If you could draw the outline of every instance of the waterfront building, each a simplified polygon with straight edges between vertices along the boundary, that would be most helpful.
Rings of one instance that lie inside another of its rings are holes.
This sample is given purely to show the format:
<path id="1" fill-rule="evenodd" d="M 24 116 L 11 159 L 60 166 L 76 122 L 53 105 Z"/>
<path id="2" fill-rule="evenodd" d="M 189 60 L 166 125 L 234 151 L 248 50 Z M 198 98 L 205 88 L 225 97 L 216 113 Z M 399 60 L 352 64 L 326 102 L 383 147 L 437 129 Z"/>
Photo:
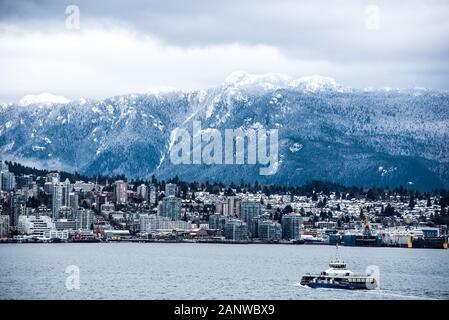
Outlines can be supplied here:
<path id="1" fill-rule="evenodd" d="M 8 238 L 9 234 L 10 226 L 10 217 L 7 215 L 0 215 L 0 239 L 7 238 Z"/>
<path id="2" fill-rule="evenodd" d="M 282 235 L 282 229 L 281 225 L 277 222 L 266 220 L 262 221 L 258 221 L 258 238 L 265 241 L 276 241 L 281 239 Z"/>
<path id="3" fill-rule="evenodd" d="M 140 214 L 139 218 L 140 228 L 140 232 L 155 233 L 159 230 L 171 230 L 175 229 L 180 230 L 188 230 L 192 227 L 191 223 L 182 220 L 172 221 L 170 218 L 153 214 Z"/>
<path id="4" fill-rule="evenodd" d="M 247 224 L 244 222 L 240 220 L 236 219 L 229 219 L 226 223 L 224 229 L 225 238 L 228 239 L 238 241 L 248 240 L 248 231 Z"/>
<path id="5" fill-rule="evenodd" d="M 167 217 L 174 221 L 177 220 L 181 220 L 181 207 L 182 203 L 180 198 L 172 197 L 174 196 L 170 196 L 168 197 L 164 197 L 162 202 L 161 209 L 161 216 Z"/>
<path id="6" fill-rule="evenodd" d="M 241 202 L 241 210 L 240 210 L 242 221 L 246 222 L 247 223 L 251 223 L 252 219 L 255 217 L 259 216 L 261 213 L 261 203 L 258 201 L 252 201 L 246 200 Z"/>
<path id="7" fill-rule="evenodd" d="M 25 215 L 26 211 L 26 199 L 23 195 L 17 194 L 11 194 L 10 203 L 10 225 L 13 230 L 17 230 L 19 218 L 21 215 Z"/>
<path id="8" fill-rule="evenodd" d="M 44 238 L 44 233 L 51 230 L 55 229 L 55 226 L 50 216 L 36 216 L 19 216 L 19 233 L 27 235 L 38 238 Z"/>
<path id="9" fill-rule="evenodd" d="M 172 196 L 175 197 L 176 195 L 177 186 L 176 184 L 168 183 L 165 186 L 165 196 L 168 197 Z"/>
<path id="10" fill-rule="evenodd" d="M 125 240 L 131 238 L 131 234 L 130 234 L 129 230 L 117 230 L 112 229 L 108 230 L 103 230 L 103 232 L 102 232 L 105 238 L 111 240 Z"/>
<path id="11" fill-rule="evenodd" d="M 315 226 L 320 229 L 335 229 L 337 226 L 337 222 L 333 221 L 319 221 L 315 223 Z"/>
<path id="12" fill-rule="evenodd" d="M 425 226 L 427 227 L 423 227 L 419 228 L 421 229 L 423 233 L 423 237 L 428 238 L 435 237 L 439 237 L 440 235 L 440 229 L 438 228 L 433 227 L 429 227 Z"/>
<path id="13" fill-rule="evenodd" d="M 192 228 L 192 226 L 190 222 L 181 220 L 175 220 L 177 221 L 173 221 L 171 225 L 173 229 L 182 230 L 188 230 Z"/>
<path id="14" fill-rule="evenodd" d="M 127 184 L 125 181 L 121 180 L 117 180 L 115 183 L 114 191 L 115 197 L 115 203 L 118 204 L 126 204 L 128 200 L 128 196 L 127 192 L 128 190 Z"/>
<path id="15" fill-rule="evenodd" d="M 55 183 L 54 185 L 53 183 L 52 202 L 52 216 L 54 220 L 58 219 L 60 217 L 59 215 L 59 211 L 62 205 L 63 195 L 63 185 L 59 183 Z"/>
<path id="16" fill-rule="evenodd" d="M 60 231 L 65 230 L 70 230 L 72 231 L 77 230 L 76 225 L 76 221 L 71 219 L 59 219 L 54 222 L 55 226 L 55 229 Z"/>
<path id="17" fill-rule="evenodd" d="M 145 232 L 149 233 L 151 229 L 150 220 L 150 219 L 148 214 L 140 214 L 139 217 L 139 228 L 140 232 Z"/>
<path id="18" fill-rule="evenodd" d="M 266 220 L 261 216 L 257 216 L 252 218 L 251 217 L 251 221 L 247 223 L 248 227 L 249 236 L 252 238 L 258 238 L 258 230 L 259 222 Z"/>
<path id="19" fill-rule="evenodd" d="M 301 233 L 301 226 L 303 222 L 303 220 L 301 216 L 297 214 L 287 214 L 282 217 L 282 238 L 288 240 L 295 240 L 300 239 Z"/>
<path id="20" fill-rule="evenodd" d="M 43 233 L 43 237 L 46 239 L 53 239 L 68 240 L 69 236 L 69 234 L 68 230 L 59 230 L 51 229 L 53 230 L 48 230 Z"/>
<path id="21" fill-rule="evenodd" d="M 76 227 L 77 230 L 90 230 L 93 224 L 94 220 L 94 215 L 93 211 L 81 209 L 76 211 L 75 215 Z"/>
<path id="22" fill-rule="evenodd" d="M 157 216 L 156 215 L 155 226 L 155 231 L 160 230 L 173 230 L 173 225 L 171 219 L 167 217 Z M 153 216 L 155 215 L 150 215 Z"/>

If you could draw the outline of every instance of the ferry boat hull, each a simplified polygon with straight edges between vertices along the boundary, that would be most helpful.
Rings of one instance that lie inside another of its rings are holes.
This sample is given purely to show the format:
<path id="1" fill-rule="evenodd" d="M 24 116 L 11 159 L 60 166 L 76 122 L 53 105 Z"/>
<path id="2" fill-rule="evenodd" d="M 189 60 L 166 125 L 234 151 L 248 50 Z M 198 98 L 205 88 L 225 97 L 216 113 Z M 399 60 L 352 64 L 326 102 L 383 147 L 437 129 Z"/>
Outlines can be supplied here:
<path id="1" fill-rule="evenodd" d="M 371 287 L 364 283 L 356 284 L 338 283 L 340 284 L 333 283 L 335 284 L 327 283 L 321 283 L 305 282 L 301 281 L 301 285 L 316 289 L 319 288 L 343 289 L 348 290 L 367 290 L 372 289 Z"/>

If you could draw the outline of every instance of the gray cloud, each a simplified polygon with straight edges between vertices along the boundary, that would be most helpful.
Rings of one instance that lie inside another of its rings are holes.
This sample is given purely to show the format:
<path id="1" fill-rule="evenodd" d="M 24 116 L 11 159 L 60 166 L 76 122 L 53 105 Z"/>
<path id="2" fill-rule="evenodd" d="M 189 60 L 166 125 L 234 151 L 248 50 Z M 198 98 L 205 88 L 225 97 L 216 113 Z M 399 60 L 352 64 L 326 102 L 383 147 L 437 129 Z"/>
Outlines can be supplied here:
<path id="1" fill-rule="evenodd" d="M 86 0 L 72 1 L 46 0 L 42 1 L 4 0 L 0 2 L 0 22 L 5 25 L 31 28 L 35 31 L 52 32 L 63 32 L 66 5 L 77 4 L 81 11 L 82 29 L 96 26 L 126 28 L 136 31 L 138 37 L 150 36 L 159 39 L 164 45 L 188 49 L 204 48 L 227 45 L 255 46 L 262 45 L 274 48 L 287 60 L 317 65 L 316 73 L 324 72 L 349 86 L 390 86 L 405 87 L 422 86 L 449 90 L 449 69 L 446 62 L 449 57 L 449 3 L 445 1 L 381 1 L 377 0 L 365 1 L 236 1 L 179 0 L 157 1 L 90 1 Z M 373 5 L 379 8 L 379 28 L 374 30 L 365 27 L 370 15 L 366 8 Z M 270 69 L 261 65 L 260 70 Z M 301 72 L 292 68 L 295 73 Z"/>

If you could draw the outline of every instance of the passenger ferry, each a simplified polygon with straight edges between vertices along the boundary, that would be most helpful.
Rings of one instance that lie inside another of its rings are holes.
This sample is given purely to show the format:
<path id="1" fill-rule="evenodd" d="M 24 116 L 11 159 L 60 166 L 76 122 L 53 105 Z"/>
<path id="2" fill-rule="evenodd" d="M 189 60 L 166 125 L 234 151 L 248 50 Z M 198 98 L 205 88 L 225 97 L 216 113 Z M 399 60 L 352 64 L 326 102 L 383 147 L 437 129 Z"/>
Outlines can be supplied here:
<path id="1" fill-rule="evenodd" d="M 329 269 L 318 274 L 310 274 L 308 273 L 302 276 L 300 283 L 301 285 L 313 288 L 330 288 L 356 290 L 357 289 L 376 289 L 378 286 L 378 280 L 373 274 L 355 275 L 352 271 L 347 269 L 345 262 L 337 258 L 337 259 L 329 264 Z"/>

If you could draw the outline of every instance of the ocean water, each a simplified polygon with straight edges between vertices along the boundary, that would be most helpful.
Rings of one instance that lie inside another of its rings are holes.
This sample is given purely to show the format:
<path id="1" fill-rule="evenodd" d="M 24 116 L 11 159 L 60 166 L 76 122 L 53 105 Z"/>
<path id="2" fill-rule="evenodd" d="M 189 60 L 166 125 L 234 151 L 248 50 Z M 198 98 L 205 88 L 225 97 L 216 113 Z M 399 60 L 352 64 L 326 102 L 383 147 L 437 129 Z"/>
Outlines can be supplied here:
<path id="1" fill-rule="evenodd" d="M 311 289 L 299 285 L 301 274 L 324 271 L 335 256 L 335 248 L 331 246 L 254 244 L 250 245 L 172 243 L 88 243 L 82 244 L 0 244 L 0 299 L 390 299 L 449 299 L 449 250 L 426 249 L 340 247 L 340 256 L 346 261 L 348 268 L 357 273 L 362 273 L 368 265 L 378 266 L 380 273 L 380 288 L 376 290 L 351 291 L 334 289 Z M 66 272 L 68 266 L 76 266 L 74 270 L 79 270 L 79 288 L 66 289 L 67 278 L 72 279 L 74 275 Z"/>

